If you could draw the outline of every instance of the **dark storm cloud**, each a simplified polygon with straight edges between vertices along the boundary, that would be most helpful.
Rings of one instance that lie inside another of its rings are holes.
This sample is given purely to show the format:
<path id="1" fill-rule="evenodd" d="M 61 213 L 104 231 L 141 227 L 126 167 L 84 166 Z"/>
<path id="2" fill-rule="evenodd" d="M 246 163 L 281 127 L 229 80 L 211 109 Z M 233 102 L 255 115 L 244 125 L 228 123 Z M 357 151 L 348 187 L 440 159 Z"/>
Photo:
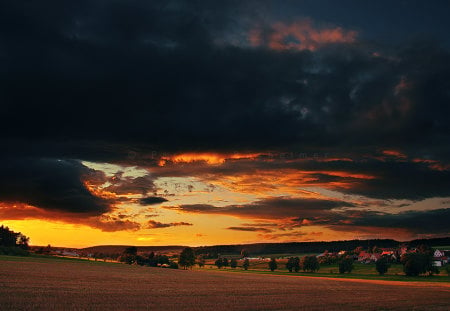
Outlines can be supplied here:
<path id="1" fill-rule="evenodd" d="M 275 32 L 274 22 L 290 25 L 298 19 L 293 15 L 287 23 L 274 17 L 263 19 L 260 2 L 180 1 L 51 1 L 43 2 L 31 1 L 0 1 L 0 144 L 6 156 L 0 159 L 0 200 L 22 202 L 46 209 L 99 215 L 111 210 L 111 203 L 89 192 L 80 178 L 88 169 L 73 159 L 134 165 L 156 166 L 159 155 L 165 152 L 194 151 L 286 151 L 346 153 L 353 161 L 306 161 L 302 164 L 276 160 L 268 163 L 230 161 L 216 168 L 185 165 L 183 170 L 165 168 L 158 170 L 162 175 L 211 173 L 221 174 L 258 173 L 258 165 L 273 170 L 292 167 L 301 170 L 333 170 L 373 175 L 373 179 L 360 179 L 318 172 L 312 173 L 310 185 L 346 182 L 350 187 L 331 186 L 334 190 L 381 199 L 421 199 L 436 196 L 449 196 L 449 168 L 435 169 L 426 164 L 408 161 L 364 159 L 363 155 L 385 148 L 396 148 L 410 156 L 436 160 L 449 165 L 450 151 L 450 53 L 434 41 L 413 41 L 385 47 L 381 44 L 364 42 L 358 34 L 355 41 L 321 45 L 314 51 L 293 49 L 273 50 L 269 44 L 250 46 L 250 33 L 260 24 Z M 219 209 L 210 205 L 183 205 L 175 208 L 185 211 L 222 214 L 253 218 L 318 217 L 330 213 L 331 209 L 351 205 L 350 203 L 321 200 L 281 200 L 269 199 L 246 205 L 234 205 Z M 152 176 L 131 179 L 117 176 L 106 191 L 147 195 L 156 191 Z M 314 32 L 324 28 L 319 21 L 313 21 Z M 343 27 L 343 34 L 356 30 Z M 154 223 L 156 227 L 172 224 Z M 126 223 L 131 229 L 137 225 Z"/>
<path id="2" fill-rule="evenodd" d="M 369 211 L 348 211 L 336 213 L 332 218 L 323 217 L 319 216 L 311 219 L 308 224 L 324 225 L 336 230 L 352 230 L 351 227 L 370 227 L 379 228 L 380 232 L 384 229 L 393 229 L 397 228 L 406 229 L 411 232 L 418 233 L 449 234 L 450 232 L 448 224 L 450 217 L 450 209 L 437 209 L 428 211 L 410 211 L 393 214 Z M 307 224 L 302 219 L 293 219 L 297 221 Z"/>
<path id="3" fill-rule="evenodd" d="M 91 215 L 99 215 L 111 210 L 111 202 L 105 199 L 96 196 L 89 191 L 83 182 L 93 176 L 94 181 L 99 179 L 98 174 L 102 175 L 102 173 L 90 169 L 75 160 L 43 159 L 27 158 L 1 158 L 0 165 L 0 201 L 8 203 L 23 203 L 44 209 L 63 212 L 80 213 L 85 213 Z"/>
<path id="4" fill-rule="evenodd" d="M 165 202 L 169 201 L 168 200 L 162 197 L 156 197 L 152 196 L 154 197 L 146 197 L 139 200 L 141 201 L 139 201 L 141 205 L 153 205 Z"/>
<path id="5" fill-rule="evenodd" d="M 203 149 L 232 150 L 236 149 L 285 148 L 292 145 L 336 148 L 344 146 L 395 145 L 424 149 L 424 142 L 431 145 L 425 149 L 431 154 L 448 154 L 449 116 L 448 112 L 450 65 L 448 52 L 433 44 L 420 42 L 392 49 L 360 43 L 325 46 L 315 52 L 290 50 L 281 52 L 265 48 L 251 48 L 244 42 L 252 29 L 248 19 L 258 6 L 255 2 L 219 4 L 207 1 L 111 1 L 79 1 L 76 5 L 60 0 L 37 4 L 32 2 L 11 1 L 1 3 L 0 18 L 7 27 L 0 28 L 1 96 L 3 109 L 0 136 L 12 143 L 31 138 L 61 144 L 68 138 L 87 144 L 96 142 L 126 146 L 141 146 L 147 153 L 150 146 L 164 150 Z M 82 158 L 97 157 L 99 152 L 93 144 L 84 150 L 79 146 L 72 152 L 84 154 Z M 244 38 L 235 42 L 232 36 L 238 33 Z M 247 23 L 239 23 L 240 17 L 247 17 Z M 65 152 L 54 146 L 56 153 Z"/>
<path id="6" fill-rule="evenodd" d="M 350 207 L 355 206 L 350 202 L 316 199 L 294 198 L 279 197 L 264 199 L 249 204 L 237 205 L 231 205 L 223 207 L 218 207 L 206 204 L 190 204 L 175 206 L 164 206 L 164 208 L 191 213 L 220 214 L 254 219 L 281 219 L 291 217 L 302 217 L 306 218 L 316 216 L 322 213 L 328 214 L 331 209 L 342 207 Z"/>
<path id="7" fill-rule="evenodd" d="M 374 215 L 370 217 L 359 217 L 354 220 L 352 224 L 362 226 L 371 226 L 387 228 L 405 228 L 418 233 L 425 233 L 429 232 L 436 233 L 442 233 L 449 234 L 450 230 L 448 222 L 450 218 L 450 209 L 436 209 L 438 210 L 424 211 L 410 211 L 392 215 Z"/>

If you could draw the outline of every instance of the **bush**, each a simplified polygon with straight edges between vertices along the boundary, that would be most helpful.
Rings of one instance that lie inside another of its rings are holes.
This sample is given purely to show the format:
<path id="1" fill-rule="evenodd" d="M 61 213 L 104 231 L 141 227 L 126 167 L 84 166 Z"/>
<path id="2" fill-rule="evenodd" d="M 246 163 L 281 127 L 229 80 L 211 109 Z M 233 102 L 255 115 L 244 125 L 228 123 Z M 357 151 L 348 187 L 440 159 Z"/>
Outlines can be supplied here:
<path id="1" fill-rule="evenodd" d="M 305 256 L 301 259 L 300 266 L 303 271 L 305 271 L 314 272 L 319 270 L 320 266 L 316 256 Z"/>
<path id="2" fill-rule="evenodd" d="M 233 259 L 231 259 L 230 263 L 230 267 L 234 269 L 235 268 L 237 267 L 237 261 L 234 257 Z"/>
<path id="3" fill-rule="evenodd" d="M 268 266 L 269 264 L 269 268 L 272 272 L 273 271 L 277 269 L 277 263 L 275 258 L 271 258 L 271 261 L 270 259 Z"/>
<path id="4" fill-rule="evenodd" d="M 221 269 L 223 266 L 223 262 L 222 258 L 218 258 L 215 262 L 215 265 L 219 268 L 217 269 Z"/>
<path id="5" fill-rule="evenodd" d="M 249 263 L 249 259 L 246 258 L 246 260 L 245 258 L 242 266 L 244 269 L 244 270 L 248 270 L 250 264 Z"/>
<path id="6" fill-rule="evenodd" d="M 12 247 L 0 246 L 0 255 L 20 256 L 29 256 L 29 252 L 19 247 Z"/>
<path id="7" fill-rule="evenodd" d="M 179 264 L 185 269 L 189 268 L 195 265 L 196 259 L 193 248 L 187 247 L 183 249 L 179 256 Z"/>
<path id="8" fill-rule="evenodd" d="M 448 276 L 450 276 L 450 264 L 447 264 L 445 268 L 445 270 Z"/>
<path id="9" fill-rule="evenodd" d="M 291 257 L 288 260 L 287 264 L 286 262 L 286 267 L 291 273 L 294 269 L 295 272 L 298 272 L 300 268 L 300 261 L 299 257 Z"/>
<path id="10" fill-rule="evenodd" d="M 437 272 L 437 268 L 433 266 L 432 261 L 432 256 L 427 253 L 405 253 L 401 258 L 401 262 L 403 265 L 403 270 L 407 276 L 417 276 L 428 272 L 431 275 Z"/>
<path id="11" fill-rule="evenodd" d="M 339 273 L 347 273 L 345 272 L 351 273 L 351 272 L 353 269 L 353 259 L 349 257 L 345 257 L 347 258 L 342 259 L 339 264 Z"/>
<path id="12" fill-rule="evenodd" d="M 377 260 L 376 264 L 376 268 L 377 272 L 381 275 L 384 275 L 388 270 L 390 266 L 389 261 L 388 263 L 388 258 L 383 256 L 378 260 Z"/>

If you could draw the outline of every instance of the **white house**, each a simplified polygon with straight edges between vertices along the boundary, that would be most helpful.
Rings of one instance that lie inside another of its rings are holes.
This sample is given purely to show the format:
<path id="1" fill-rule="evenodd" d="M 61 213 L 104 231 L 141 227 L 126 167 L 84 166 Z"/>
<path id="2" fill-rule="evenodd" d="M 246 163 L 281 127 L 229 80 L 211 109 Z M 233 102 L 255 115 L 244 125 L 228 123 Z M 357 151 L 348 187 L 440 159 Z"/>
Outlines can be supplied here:
<path id="1" fill-rule="evenodd" d="M 436 249 L 434 253 L 434 257 L 443 257 L 445 256 L 444 252 L 437 249 Z"/>

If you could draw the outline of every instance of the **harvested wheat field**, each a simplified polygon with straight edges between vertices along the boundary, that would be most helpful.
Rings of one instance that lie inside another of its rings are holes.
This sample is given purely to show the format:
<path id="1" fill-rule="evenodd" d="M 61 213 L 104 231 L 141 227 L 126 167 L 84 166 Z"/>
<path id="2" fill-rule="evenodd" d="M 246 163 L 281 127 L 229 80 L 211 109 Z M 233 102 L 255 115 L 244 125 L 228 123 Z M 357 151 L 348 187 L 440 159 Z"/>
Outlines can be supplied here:
<path id="1" fill-rule="evenodd" d="M 419 283 L 410 284 L 380 283 L 335 280 L 322 278 L 292 277 L 205 271 L 175 270 L 90 262 L 75 262 L 55 260 L 35 260 L 11 261 L 7 260 L 0 261 L 0 310 L 7 310 L 210 310 L 373 310 L 448 310 L 450 306 L 450 288 L 448 284 Z"/>

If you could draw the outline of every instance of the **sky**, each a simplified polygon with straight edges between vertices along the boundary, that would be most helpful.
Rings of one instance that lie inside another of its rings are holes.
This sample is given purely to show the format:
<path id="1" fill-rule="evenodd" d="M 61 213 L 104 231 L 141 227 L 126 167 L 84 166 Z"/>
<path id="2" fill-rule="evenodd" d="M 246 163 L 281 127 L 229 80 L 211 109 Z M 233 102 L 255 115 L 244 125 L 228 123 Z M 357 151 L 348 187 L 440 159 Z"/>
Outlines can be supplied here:
<path id="1" fill-rule="evenodd" d="M 354 0 L 242 1 L 140 1 L 136 0 L 22 1 L 0 1 L 0 223 L 31 237 L 31 244 L 76 247 L 99 245 L 206 245 L 298 241 L 322 241 L 379 238 L 403 240 L 450 236 L 450 36 L 450 1 L 358 1 Z"/>

